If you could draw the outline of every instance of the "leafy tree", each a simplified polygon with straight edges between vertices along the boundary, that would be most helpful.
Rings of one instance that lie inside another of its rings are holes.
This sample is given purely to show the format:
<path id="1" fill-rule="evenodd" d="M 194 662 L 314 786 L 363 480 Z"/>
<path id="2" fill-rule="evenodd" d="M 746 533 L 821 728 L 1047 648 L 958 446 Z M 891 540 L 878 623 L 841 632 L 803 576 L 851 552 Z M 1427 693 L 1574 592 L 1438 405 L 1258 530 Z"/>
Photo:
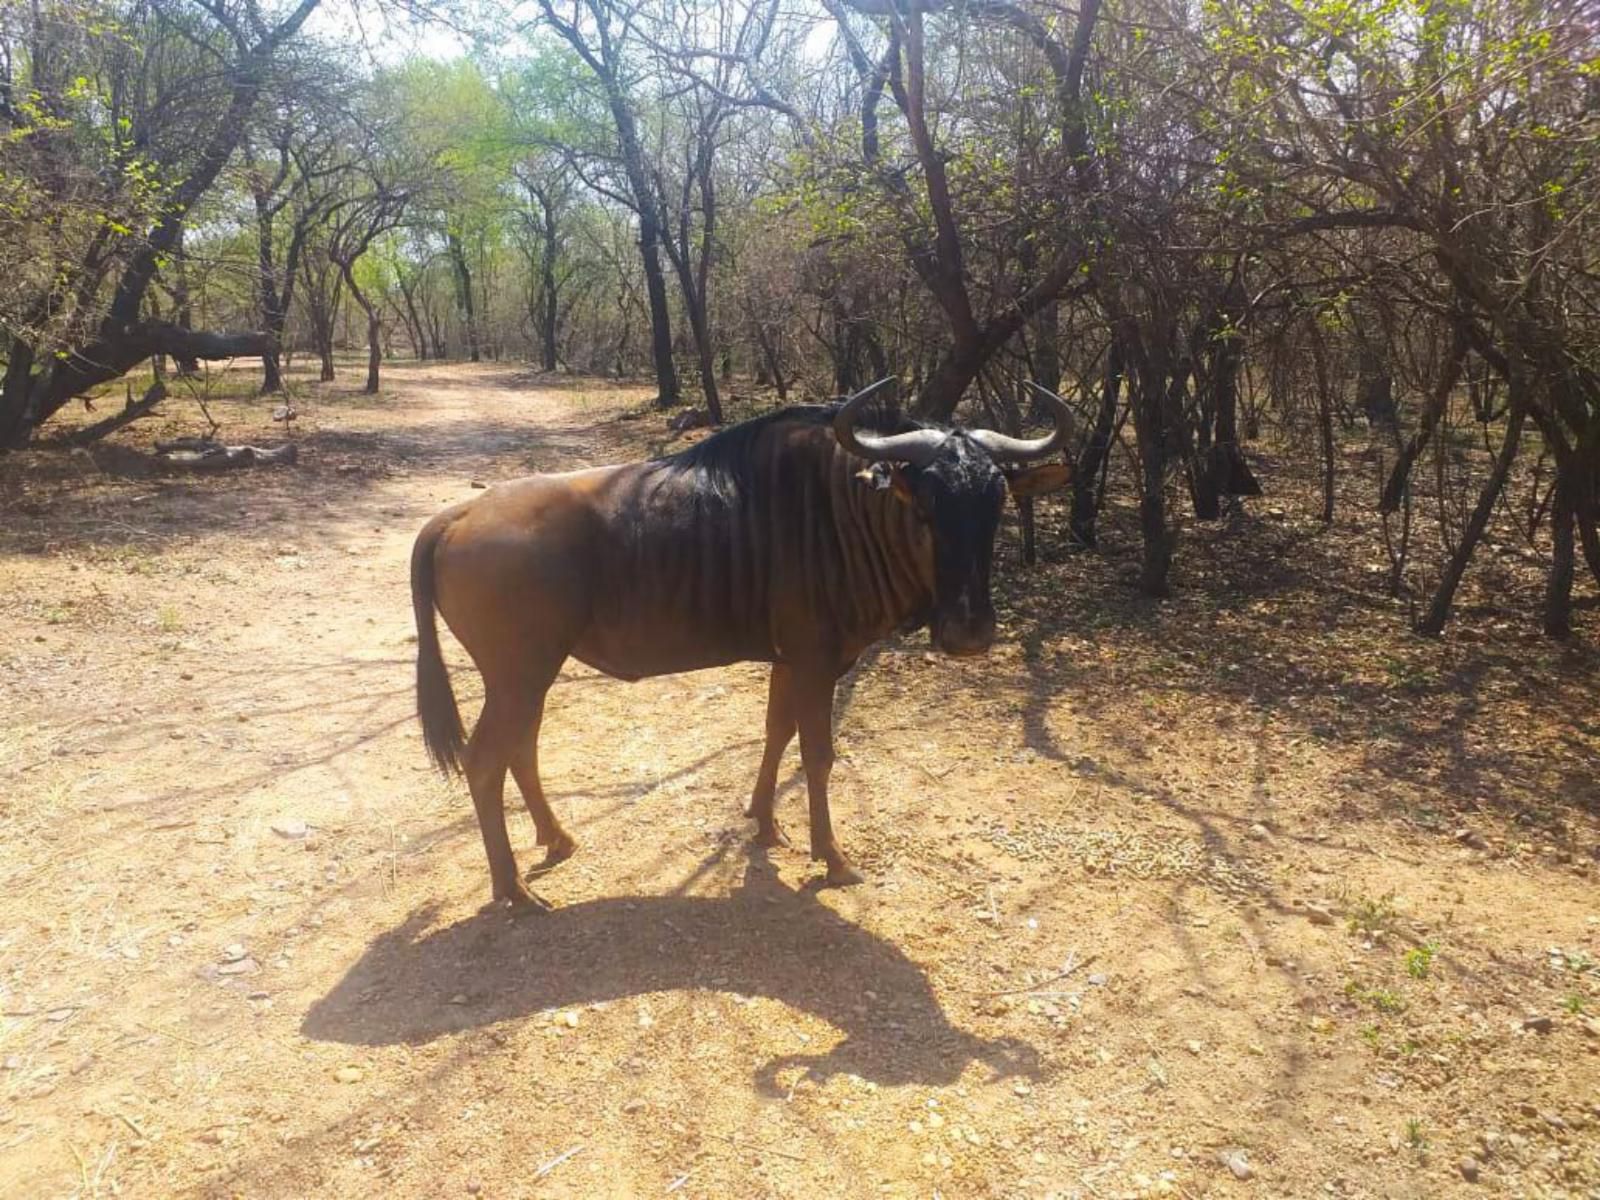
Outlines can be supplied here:
<path id="1" fill-rule="evenodd" d="M 92 0 L 8 6 L 0 24 L 0 58 L 6 70 L 0 90 L 0 128 L 4 129 L 1 196 L 11 231 L 31 218 L 38 232 L 6 237 L 8 257 L 43 260 L 24 273 L 5 308 L 6 370 L 0 389 L 0 445 L 19 445 L 72 398 L 159 353 L 184 359 L 267 352 L 268 338 L 199 333 L 144 315 L 150 286 L 178 248 L 185 221 L 215 183 L 242 141 L 275 59 L 313 11 L 318 0 L 301 0 L 274 14 L 252 0 L 183 3 L 178 0 Z"/>

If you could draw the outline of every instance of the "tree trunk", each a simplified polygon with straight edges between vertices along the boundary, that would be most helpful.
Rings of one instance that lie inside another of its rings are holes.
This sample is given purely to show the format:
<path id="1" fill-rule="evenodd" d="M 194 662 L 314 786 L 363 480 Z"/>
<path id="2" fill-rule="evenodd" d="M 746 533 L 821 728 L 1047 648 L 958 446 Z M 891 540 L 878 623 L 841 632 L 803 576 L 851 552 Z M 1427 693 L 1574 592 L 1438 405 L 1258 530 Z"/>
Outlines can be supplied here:
<path id="1" fill-rule="evenodd" d="M 4 383 L 0 388 L 0 448 L 19 447 L 27 442 L 33 423 L 29 407 L 30 386 L 35 358 L 32 346 L 19 337 L 9 339 Z"/>
<path id="2" fill-rule="evenodd" d="M 1325 524 L 1331 524 L 1334 518 L 1335 506 L 1335 445 L 1334 441 L 1332 387 L 1324 344 L 1320 331 L 1313 321 L 1309 331 L 1317 396 L 1317 417 L 1322 464 L 1323 500 L 1322 519 Z"/>
<path id="3" fill-rule="evenodd" d="M 455 233 L 447 233 L 447 249 L 452 266 L 457 290 L 457 297 L 463 320 L 469 351 L 469 361 L 476 363 L 481 361 L 481 355 L 472 276 L 460 238 Z"/>
<path id="4" fill-rule="evenodd" d="M 176 313 L 176 323 L 179 328 L 190 331 L 193 327 L 192 309 L 187 272 L 187 261 L 183 243 L 183 231 L 180 225 L 174 247 L 173 256 L 175 260 L 175 285 L 171 291 Z M 192 358 L 174 360 L 178 378 L 189 378 L 199 374 L 198 361 Z"/>
<path id="5" fill-rule="evenodd" d="M 1035 381 L 1052 392 L 1059 392 L 1061 384 L 1061 373 L 1059 349 L 1059 301 L 1053 299 L 1036 314 L 1031 323 L 1031 332 L 1033 343 L 1033 369 Z"/>
<path id="6" fill-rule="evenodd" d="M 270 197 L 263 185 L 252 181 L 251 191 L 256 212 L 257 232 L 259 306 L 263 327 L 278 340 L 285 326 L 279 299 L 273 251 L 273 211 L 270 204 Z M 278 354 L 275 350 L 263 357 L 263 376 L 262 393 L 276 393 L 284 391 Z"/>
<path id="7" fill-rule="evenodd" d="M 428 350 L 426 329 L 416 306 L 413 293 L 417 284 L 414 280 L 410 288 L 401 282 L 400 290 L 404 305 L 401 315 L 407 330 L 407 336 L 412 345 L 415 356 L 419 361 L 425 361 L 428 357 Z"/>
<path id="8" fill-rule="evenodd" d="M 688 260 L 681 251 L 670 255 L 680 282 L 680 289 L 694 342 L 702 387 L 711 421 L 717 425 L 722 424 L 723 418 L 716 370 L 715 351 L 711 339 L 703 297 L 698 294 Z"/>
<path id="9" fill-rule="evenodd" d="M 1549 637 L 1560 639 L 1567 637 L 1571 630 L 1571 594 L 1575 569 L 1574 523 L 1575 517 L 1570 462 L 1558 464 L 1552 510 L 1553 558 L 1547 579 L 1544 601 L 1543 630 Z"/>
<path id="10" fill-rule="evenodd" d="M 651 329 L 651 345 L 658 390 L 656 405 L 661 408 L 673 407 L 680 402 L 679 386 L 673 355 L 671 319 L 664 274 L 660 260 L 659 229 L 656 220 L 640 214 L 640 247 L 645 277 Z"/>
<path id="11" fill-rule="evenodd" d="M 367 318 L 368 360 L 367 378 L 363 389 L 365 394 L 377 394 L 380 387 L 381 342 L 382 332 L 378 309 L 357 285 L 353 272 L 353 259 L 339 263 L 342 277 L 349 292 Z"/>
<path id="12" fill-rule="evenodd" d="M 758 383 L 770 381 L 775 388 L 780 402 L 787 402 L 787 383 L 784 376 L 774 341 L 763 325 L 758 320 L 754 325 L 755 335 L 761 354 L 761 365 L 758 369 Z M 767 381 L 760 378 L 763 373 L 767 376 Z"/>
<path id="13" fill-rule="evenodd" d="M 1148 596 L 1159 598 L 1169 595 L 1168 577 L 1172 553 L 1171 536 L 1166 524 L 1164 498 L 1166 444 L 1159 417 L 1159 402 L 1135 395 L 1133 416 L 1141 460 L 1140 523 L 1143 542 L 1143 555 L 1139 588 Z"/>
<path id="14" fill-rule="evenodd" d="M 1439 582 L 1426 614 L 1418 624 L 1417 632 L 1429 636 L 1438 636 L 1449 617 L 1454 595 L 1492 514 L 1494 506 L 1502 490 L 1518 448 L 1525 415 L 1525 407 L 1518 401 L 1513 407 L 1503 443 L 1490 476 L 1483 488 L 1460 541 Z"/>
<path id="15" fill-rule="evenodd" d="M 1402 448 L 1380 496 L 1379 511 L 1386 514 L 1392 513 L 1398 508 L 1415 462 L 1428 443 L 1445 410 L 1450 396 L 1460 377 L 1468 347 L 1467 339 L 1458 328 L 1451 350 L 1422 414 L 1418 429 Z"/>
<path id="16" fill-rule="evenodd" d="M 1584 555 L 1597 585 L 1600 585 L 1600 525 L 1597 525 L 1597 507 L 1594 497 L 1594 482 L 1591 476 L 1589 487 L 1589 497 L 1587 503 L 1579 505 L 1575 513 Z"/>
<path id="17" fill-rule="evenodd" d="M 319 381 L 331 382 L 336 378 L 334 358 L 334 315 L 325 297 L 321 300 L 313 300 L 308 306 L 313 339 L 319 358 Z"/>
<path id="18" fill-rule="evenodd" d="M 1357 403 L 1372 427 L 1398 428 L 1397 412 L 1393 394 L 1393 376 L 1385 356 L 1370 340 L 1372 329 L 1370 324 L 1363 322 L 1366 327 L 1359 331 Z"/>
<path id="19" fill-rule="evenodd" d="M 377 394 L 380 387 L 380 373 L 382 328 L 377 309 L 372 306 L 367 306 L 369 355 L 368 372 L 364 390 L 365 394 Z"/>
<path id="20" fill-rule="evenodd" d="M 261 390 L 263 394 L 280 393 L 285 390 L 281 371 L 280 356 L 276 349 L 263 356 L 263 382 Z"/>
<path id="21" fill-rule="evenodd" d="M 1021 562 L 1026 566 L 1033 566 L 1036 562 L 1036 526 L 1034 497 L 1020 497 L 1017 502 L 1019 516 L 1019 524 L 1022 535 Z"/>
<path id="22" fill-rule="evenodd" d="M 1138 342 L 1138 330 L 1118 330 L 1126 340 L 1128 362 L 1130 366 L 1130 402 L 1140 463 L 1140 522 L 1143 545 L 1140 586 L 1144 594 L 1157 599 L 1169 595 L 1168 577 L 1172 554 L 1172 535 L 1166 523 L 1164 494 L 1168 439 L 1166 425 L 1168 371 L 1164 368 L 1165 355 L 1153 356 Z"/>
<path id="23" fill-rule="evenodd" d="M 916 407 L 921 415 L 939 422 L 950 422 L 961 399 L 977 376 L 988 356 L 982 353 L 978 347 L 970 345 L 964 348 L 955 346 L 939 360 L 919 394 Z"/>
<path id="24" fill-rule="evenodd" d="M 541 367 L 548 372 L 554 372 L 558 367 L 558 323 L 559 315 L 557 286 L 552 265 L 546 270 L 544 284 L 544 303 L 540 318 L 541 350 Z"/>
<path id="25" fill-rule="evenodd" d="M 1097 523 L 1100 495 L 1098 481 L 1109 454 L 1124 371 L 1124 353 L 1119 341 L 1113 340 L 1109 348 L 1096 421 L 1076 460 L 1073 478 L 1073 492 L 1069 531 L 1071 537 L 1078 546 L 1093 548 L 1097 543 Z"/>
<path id="26" fill-rule="evenodd" d="M 1209 469 L 1219 494 L 1231 496 L 1259 496 L 1263 492 L 1243 455 L 1239 442 L 1237 422 L 1238 378 L 1242 363 L 1242 345 L 1238 337 L 1227 337 L 1217 351 L 1207 383 L 1211 396 L 1209 408 L 1214 420 L 1214 437 L 1209 448 Z"/>

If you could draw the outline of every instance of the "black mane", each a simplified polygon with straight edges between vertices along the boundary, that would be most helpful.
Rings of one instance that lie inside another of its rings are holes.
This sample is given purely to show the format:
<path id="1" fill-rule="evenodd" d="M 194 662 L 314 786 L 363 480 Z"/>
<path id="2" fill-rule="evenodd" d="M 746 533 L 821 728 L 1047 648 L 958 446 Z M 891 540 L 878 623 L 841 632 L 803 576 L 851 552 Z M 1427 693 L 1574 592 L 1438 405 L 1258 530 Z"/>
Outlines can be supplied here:
<path id="1" fill-rule="evenodd" d="M 771 427 L 785 422 L 814 427 L 830 427 L 842 404 L 791 406 L 747 420 L 722 430 L 683 450 L 655 459 L 654 463 L 662 469 L 699 473 L 717 496 L 725 498 L 744 490 L 753 480 L 755 442 Z M 862 414 L 858 425 L 872 433 L 892 434 L 930 427 L 896 411 L 888 412 L 870 410 Z"/>

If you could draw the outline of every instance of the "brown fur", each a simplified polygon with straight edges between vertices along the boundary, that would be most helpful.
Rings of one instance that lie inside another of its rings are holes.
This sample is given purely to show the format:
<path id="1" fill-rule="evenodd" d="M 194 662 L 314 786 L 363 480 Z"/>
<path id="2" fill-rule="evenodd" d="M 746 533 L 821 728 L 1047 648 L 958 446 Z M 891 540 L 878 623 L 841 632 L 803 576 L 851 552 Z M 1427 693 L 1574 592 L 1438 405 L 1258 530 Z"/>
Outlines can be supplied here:
<path id="1" fill-rule="evenodd" d="M 496 900 L 529 902 L 508 841 L 502 802 L 505 772 L 511 770 L 552 863 L 576 849 L 545 801 L 537 770 L 537 736 L 547 690 L 570 655 L 618 678 L 631 679 L 746 661 L 773 662 L 765 752 L 750 807 L 763 842 L 783 841 L 772 810 L 779 759 L 797 731 L 808 785 L 811 854 L 827 863 L 830 882 L 859 880 L 833 836 L 827 798 L 834 684 L 867 646 L 935 608 L 934 536 L 918 505 L 861 477 L 860 462 L 838 446 L 821 410 L 792 410 L 737 427 L 676 458 L 510 481 L 438 515 L 421 530 L 412 559 L 412 589 L 418 632 L 418 699 L 426 746 L 440 767 L 465 771 L 484 838 Z M 465 740 L 434 627 L 435 608 L 471 656 L 485 683 L 485 706 L 470 740 Z M 979 612 L 988 623 L 961 645 L 960 619 L 947 621 L 951 650 L 981 649 L 992 635 L 985 543 L 974 596 L 961 595 L 960 612 Z"/>

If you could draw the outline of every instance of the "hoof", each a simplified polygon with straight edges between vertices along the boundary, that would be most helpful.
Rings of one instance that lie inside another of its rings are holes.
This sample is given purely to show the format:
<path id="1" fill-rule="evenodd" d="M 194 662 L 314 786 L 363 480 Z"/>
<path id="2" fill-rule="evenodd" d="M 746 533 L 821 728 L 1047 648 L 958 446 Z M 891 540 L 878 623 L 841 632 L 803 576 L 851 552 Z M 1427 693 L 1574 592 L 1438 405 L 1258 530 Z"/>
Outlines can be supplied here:
<path id="1" fill-rule="evenodd" d="M 858 885 L 866 883 L 866 877 L 852 864 L 847 861 L 842 860 L 829 864 L 825 880 L 828 887 L 845 887 Z"/>
<path id="2" fill-rule="evenodd" d="M 541 863 L 529 869 L 524 878 L 531 878 L 548 872 L 575 854 L 578 848 L 577 842 L 569 835 L 563 832 L 547 849 L 546 854 Z"/>
<path id="3" fill-rule="evenodd" d="M 497 891 L 489 907 L 499 909 L 508 909 L 516 914 L 552 912 L 553 906 L 550 902 L 524 888 L 519 881 L 513 889 Z"/>

